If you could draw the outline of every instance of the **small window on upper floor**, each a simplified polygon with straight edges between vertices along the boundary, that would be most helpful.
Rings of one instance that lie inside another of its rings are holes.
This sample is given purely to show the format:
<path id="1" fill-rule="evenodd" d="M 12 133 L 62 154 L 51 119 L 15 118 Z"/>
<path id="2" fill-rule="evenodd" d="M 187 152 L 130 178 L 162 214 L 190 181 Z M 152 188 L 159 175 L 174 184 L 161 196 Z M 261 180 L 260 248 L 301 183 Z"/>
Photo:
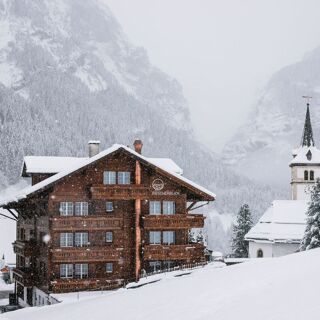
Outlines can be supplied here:
<path id="1" fill-rule="evenodd" d="M 106 212 L 110 212 L 109 213 L 114 211 L 114 209 L 113 202 L 109 201 L 107 201 L 106 204 Z"/>
<path id="2" fill-rule="evenodd" d="M 304 180 L 308 180 L 308 172 L 306 169 L 304 172 Z"/>
<path id="3" fill-rule="evenodd" d="M 113 232 L 111 231 L 107 231 L 105 235 L 105 239 L 107 243 L 112 243 L 113 241 Z"/>
<path id="4" fill-rule="evenodd" d="M 118 172 L 118 184 L 130 184 L 131 182 L 131 176 L 130 172 Z"/>
<path id="5" fill-rule="evenodd" d="M 116 172 L 114 171 L 104 171 L 103 179 L 103 183 L 106 184 L 116 184 Z"/>
<path id="6" fill-rule="evenodd" d="M 312 169 L 310 172 L 310 180 L 314 180 L 314 172 Z"/>

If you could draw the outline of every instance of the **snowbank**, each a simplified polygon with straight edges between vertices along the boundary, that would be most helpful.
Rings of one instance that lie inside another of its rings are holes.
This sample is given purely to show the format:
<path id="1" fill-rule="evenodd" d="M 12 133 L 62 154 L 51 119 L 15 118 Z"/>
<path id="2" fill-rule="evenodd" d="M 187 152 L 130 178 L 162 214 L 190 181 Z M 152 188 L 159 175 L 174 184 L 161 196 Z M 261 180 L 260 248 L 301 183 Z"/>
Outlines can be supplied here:
<path id="1" fill-rule="evenodd" d="M 52 306 L 37 308 L 29 308 L 5 314 L 0 319 L 49 320 L 68 320 L 72 319 L 83 320 L 91 319 L 100 320 L 109 318 L 114 319 L 131 319 L 140 320 L 151 319 L 155 320 L 172 319 L 178 320 L 203 319 L 232 320 L 236 319 L 255 320 L 286 320 L 316 319 L 320 311 L 317 289 L 320 285 L 320 280 L 317 275 L 320 265 L 320 248 L 310 251 L 273 259 L 260 259 L 229 267 L 215 268 L 211 265 L 180 277 L 164 277 L 159 281 L 134 289 L 128 290 L 122 289 L 109 295 L 71 303 L 63 303 Z"/>

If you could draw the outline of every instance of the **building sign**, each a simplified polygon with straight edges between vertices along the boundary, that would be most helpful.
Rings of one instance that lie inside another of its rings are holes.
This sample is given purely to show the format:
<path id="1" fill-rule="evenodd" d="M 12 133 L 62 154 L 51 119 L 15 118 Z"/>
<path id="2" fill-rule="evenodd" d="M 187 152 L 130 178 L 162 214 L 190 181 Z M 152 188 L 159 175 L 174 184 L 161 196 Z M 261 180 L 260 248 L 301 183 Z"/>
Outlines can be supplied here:
<path id="1" fill-rule="evenodd" d="M 160 191 L 164 188 L 164 184 L 163 180 L 162 180 L 158 178 L 156 179 L 152 182 L 152 188 L 156 191 Z"/>

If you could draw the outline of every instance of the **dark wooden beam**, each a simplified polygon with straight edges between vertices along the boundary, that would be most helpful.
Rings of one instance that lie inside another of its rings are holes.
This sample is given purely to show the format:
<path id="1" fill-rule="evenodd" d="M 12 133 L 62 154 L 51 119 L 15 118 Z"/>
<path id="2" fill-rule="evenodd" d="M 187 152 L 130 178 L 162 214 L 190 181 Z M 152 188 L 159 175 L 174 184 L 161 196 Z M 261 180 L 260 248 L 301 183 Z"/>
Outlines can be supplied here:
<path id="1" fill-rule="evenodd" d="M 4 215 L 6 214 L 1 214 L 0 212 L 0 216 L 2 216 L 6 218 L 10 219 L 14 221 L 16 221 L 18 220 L 8 216 Z"/>

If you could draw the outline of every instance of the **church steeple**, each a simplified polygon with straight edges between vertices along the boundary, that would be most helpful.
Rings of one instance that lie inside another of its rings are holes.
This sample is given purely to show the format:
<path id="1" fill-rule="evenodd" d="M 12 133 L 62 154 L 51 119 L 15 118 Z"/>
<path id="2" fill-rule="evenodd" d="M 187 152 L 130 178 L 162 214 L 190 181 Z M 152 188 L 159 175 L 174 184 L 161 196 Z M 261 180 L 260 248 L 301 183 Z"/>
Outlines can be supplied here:
<path id="1" fill-rule="evenodd" d="M 314 146 L 314 143 L 313 134 L 310 116 L 309 105 L 309 103 L 307 103 L 307 108 L 305 121 L 302 138 L 301 142 L 301 146 L 308 146 L 306 147 Z"/>

